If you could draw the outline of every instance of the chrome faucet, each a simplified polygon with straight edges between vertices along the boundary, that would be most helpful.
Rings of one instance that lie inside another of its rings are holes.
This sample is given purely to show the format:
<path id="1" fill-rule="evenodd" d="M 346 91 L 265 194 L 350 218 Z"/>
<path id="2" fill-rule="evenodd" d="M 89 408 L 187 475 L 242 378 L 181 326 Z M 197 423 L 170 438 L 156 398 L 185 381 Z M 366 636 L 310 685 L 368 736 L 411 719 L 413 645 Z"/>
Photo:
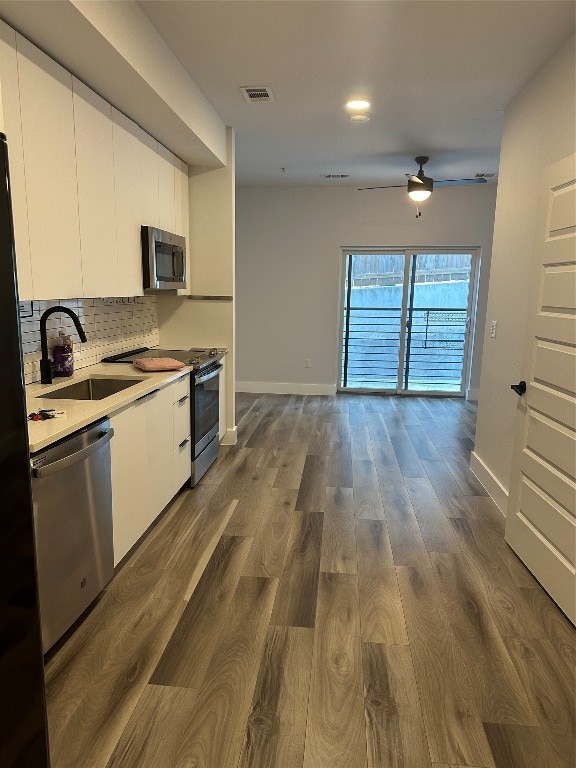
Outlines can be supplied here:
<path id="1" fill-rule="evenodd" d="M 40 365 L 41 379 L 41 383 L 46 384 L 52 383 L 52 372 L 51 361 L 48 353 L 47 332 L 46 325 L 48 317 L 57 312 L 62 312 L 70 316 L 73 321 L 81 341 L 84 343 L 88 340 L 77 315 L 70 309 L 63 306 L 57 305 L 47 309 L 41 316 L 40 321 L 41 355 Z"/>

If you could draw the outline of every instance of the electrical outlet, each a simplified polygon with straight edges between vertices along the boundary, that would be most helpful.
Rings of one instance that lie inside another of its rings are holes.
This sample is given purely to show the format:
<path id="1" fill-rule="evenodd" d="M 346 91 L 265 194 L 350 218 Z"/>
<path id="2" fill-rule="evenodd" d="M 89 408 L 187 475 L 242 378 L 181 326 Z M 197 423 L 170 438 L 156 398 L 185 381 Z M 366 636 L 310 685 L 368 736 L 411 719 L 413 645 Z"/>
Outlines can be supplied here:
<path id="1" fill-rule="evenodd" d="M 493 320 L 490 324 L 490 338 L 495 338 L 496 336 L 497 321 Z"/>
<path id="2" fill-rule="evenodd" d="M 307 358 L 304 362 L 304 367 L 307 368 L 311 368 L 311 359 Z"/>

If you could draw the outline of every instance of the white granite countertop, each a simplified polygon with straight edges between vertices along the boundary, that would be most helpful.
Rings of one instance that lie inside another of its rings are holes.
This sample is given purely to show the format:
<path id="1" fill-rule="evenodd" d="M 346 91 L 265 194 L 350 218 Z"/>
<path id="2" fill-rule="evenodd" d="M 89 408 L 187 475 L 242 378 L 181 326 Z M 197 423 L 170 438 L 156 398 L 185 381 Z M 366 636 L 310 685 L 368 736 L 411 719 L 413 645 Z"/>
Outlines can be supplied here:
<path id="1" fill-rule="evenodd" d="M 52 384 L 31 384 L 25 387 L 27 413 L 37 412 L 41 409 L 53 409 L 66 411 L 66 416 L 42 421 L 28 421 L 29 444 L 31 454 L 38 451 L 103 417 L 112 415 L 139 398 L 174 381 L 179 378 L 189 374 L 191 367 L 186 367 L 177 371 L 143 372 L 130 365 L 121 365 L 110 363 L 101 363 L 78 370 L 72 377 L 55 378 Z M 43 393 L 50 392 L 91 377 L 102 377 L 143 379 L 142 381 L 102 400 L 79 400 L 42 398 Z"/>

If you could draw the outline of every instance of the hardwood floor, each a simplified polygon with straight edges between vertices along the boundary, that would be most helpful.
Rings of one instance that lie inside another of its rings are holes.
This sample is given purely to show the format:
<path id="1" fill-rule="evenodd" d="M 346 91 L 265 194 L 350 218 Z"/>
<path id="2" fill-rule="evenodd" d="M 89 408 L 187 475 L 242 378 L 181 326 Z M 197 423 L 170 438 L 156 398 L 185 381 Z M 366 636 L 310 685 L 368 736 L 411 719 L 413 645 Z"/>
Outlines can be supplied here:
<path id="1" fill-rule="evenodd" d="M 220 458 L 196 489 L 182 491 L 71 637 L 47 662 L 46 673 L 52 768 L 573 768 L 575 761 L 575 630 L 503 541 L 504 519 L 468 468 L 475 427 L 475 407 L 461 400 L 344 395 L 322 396 L 238 395 L 238 445 L 221 451 Z"/>

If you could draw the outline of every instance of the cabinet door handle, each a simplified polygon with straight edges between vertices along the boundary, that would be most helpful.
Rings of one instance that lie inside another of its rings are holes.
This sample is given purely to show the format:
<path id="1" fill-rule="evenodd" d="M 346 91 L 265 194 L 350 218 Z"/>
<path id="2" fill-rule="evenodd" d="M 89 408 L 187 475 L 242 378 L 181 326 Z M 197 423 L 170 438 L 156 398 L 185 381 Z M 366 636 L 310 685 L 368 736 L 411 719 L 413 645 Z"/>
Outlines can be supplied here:
<path id="1" fill-rule="evenodd" d="M 185 395 L 177 401 L 177 404 L 182 404 L 187 400 L 189 399 L 189 395 Z"/>
<path id="2" fill-rule="evenodd" d="M 133 402 L 137 403 L 143 401 L 151 397 L 156 394 L 159 390 L 155 390 L 142 396 L 138 398 Z"/>
<path id="3" fill-rule="evenodd" d="M 187 438 L 181 442 L 178 447 L 180 448 L 184 448 L 185 447 L 188 442 L 189 444 L 190 438 Z"/>

